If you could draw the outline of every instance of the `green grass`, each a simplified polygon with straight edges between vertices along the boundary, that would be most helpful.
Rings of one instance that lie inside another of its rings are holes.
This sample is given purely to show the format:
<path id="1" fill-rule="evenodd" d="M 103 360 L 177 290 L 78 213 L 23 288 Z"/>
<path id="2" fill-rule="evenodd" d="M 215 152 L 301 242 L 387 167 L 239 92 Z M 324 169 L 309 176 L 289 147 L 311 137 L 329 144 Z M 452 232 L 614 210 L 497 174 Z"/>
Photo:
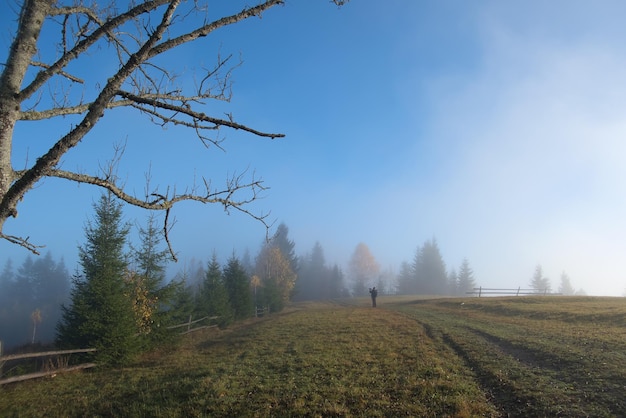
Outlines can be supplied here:
<path id="1" fill-rule="evenodd" d="M 623 398 L 626 387 L 626 329 L 623 324 L 626 313 L 626 300 L 619 298 L 520 297 L 508 298 L 424 301 L 396 305 L 397 309 L 414 318 L 429 330 L 429 334 L 454 350 L 475 371 L 485 392 L 490 393 L 492 402 L 502 411 L 515 416 L 538 416 L 597 417 L 626 416 L 626 403 Z"/>
<path id="2" fill-rule="evenodd" d="M 188 336 L 182 346 L 170 352 L 149 353 L 132 367 L 121 369 L 97 369 L 8 385 L 0 387 L 0 416 L 13 417 L 100 416 L 168 417 L 367 416 L 473 417 L 478 416 L 626 416 L 624 393 L 626 386 L 626 300 L 619 298 L 559 298 L 543 297 L 442 299 L 382 298 L 378 309 L 371 309 L 366 299 L 334 303 L 299 303 L 282 313 L 247 322 L 223 331 L 212 329 Z"/>

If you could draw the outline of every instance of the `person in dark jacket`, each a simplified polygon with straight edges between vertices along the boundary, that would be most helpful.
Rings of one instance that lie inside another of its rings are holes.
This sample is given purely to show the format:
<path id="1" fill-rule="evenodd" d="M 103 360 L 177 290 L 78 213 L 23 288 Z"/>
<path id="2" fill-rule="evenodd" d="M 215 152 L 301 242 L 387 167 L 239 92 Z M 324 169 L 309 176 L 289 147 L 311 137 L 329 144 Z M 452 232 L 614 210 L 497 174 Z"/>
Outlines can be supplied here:
<path id="1" fill-rule="evenodd" d="M 374 287 L 369 289 L 369 292 L 371 296 L 372 302 L 372 307 L 376 307 L 376 298 L 378 294 L 376 287 Z"/>

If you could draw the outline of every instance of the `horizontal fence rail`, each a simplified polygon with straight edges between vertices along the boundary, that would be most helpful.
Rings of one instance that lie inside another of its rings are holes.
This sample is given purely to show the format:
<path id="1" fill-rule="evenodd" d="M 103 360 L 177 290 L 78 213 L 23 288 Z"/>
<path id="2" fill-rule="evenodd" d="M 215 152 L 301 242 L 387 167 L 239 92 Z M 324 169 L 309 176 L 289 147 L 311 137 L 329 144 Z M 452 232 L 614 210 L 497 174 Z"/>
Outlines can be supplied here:
<path id="1" fill-rule="evenodd" d="M 473 290 L 465 293 L 476 295 L 480 297 L 483 295 L 513 295 L 517 296 L 524 295 L 561 295 L 561 293 L 553 293 L 549 292 L 547 288 L 542 290 L 540 289 L 522 289 L 520 286 L 516 289 L 485 288 L 482 287 L 473 288 Z"/>
<path id="2" fill-rule="evenodd" d="M 84 369 L 95 367 L 96 363 L 85 363 L 77 365 L 53 367 L 47 370 L 9 377 L 4 379 L 0 379 L 0 385 L 27 380 L 37 378 L 54 375 L 61 373 Z M 0 356 L 0 377 L 2 374 L 2 367 L 6 361 L 11 361 L 22 360 L 31 358 L 46 357 L 55 357 L 79 353 L 84 353 L 95 352 L 96 348 L 88 348 L 86 349 L 77 349 L 52 351 L 33 353 L 26 353 Z M 57 362 L 57 364 L 61 364 L 61 362 Z"/>
<path id="3" fill-rule="evenodd" d="M 192 328 L 192 324 L 193 325 L 206 320 L 211 321 L 219 318 L 219 316 L 210 316 L 212 317 L 206 316 L 192 321 L 192 316 L 190 316 L 188 322 L 180 324 L 167 327 L 167 329 L 174 329 L 186 327 L 188 329 L 181 331 L 181 334 L 185 334 L 197 331 L 204 329 L 217 327 L 217 324 L 206 325 L 200 326 L 196 326 Z"/>

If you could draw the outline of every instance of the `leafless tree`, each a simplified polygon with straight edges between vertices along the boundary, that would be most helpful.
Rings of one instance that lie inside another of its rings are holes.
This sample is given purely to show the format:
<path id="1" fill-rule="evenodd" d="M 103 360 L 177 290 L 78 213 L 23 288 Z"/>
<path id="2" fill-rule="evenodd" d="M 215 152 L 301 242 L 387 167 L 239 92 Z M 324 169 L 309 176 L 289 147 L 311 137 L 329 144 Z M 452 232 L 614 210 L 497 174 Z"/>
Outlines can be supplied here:
<path id="1" fill-rule="evenodd" d="M 97 186 L 108 190 L 128 204 L 147 209 L 165 211 L 164 236 L 174 257 L 168 237 L 168 214 L 175 203 L 189 200 L 223 205 L 225 210 L 236 209 L 260 221 L 267 227 L 266 216 L 252 213 L 246 208 L 265 187 L 261 180 L 242 174 L 230 176 L 223 187 L 214 187 L 209 180 L 203 179 L 203 187 L 191 186 L 181 194 L 168 187 L 163 190 L 147 189 L 143 197 L 127 191 L 115 175 L 114 163 L 105 168 L 95 167 L 91 173 L 61 169 L 61 157 L 84 140 L 104 115 L 114 108 L 132 108 L 146 116 L 149 121 L 161 125 L 176 125 L 191 129 L 203 144 L 220 146 L 222 140 L 218 132 L 222 128 L 241 130 L 260 137 L 277 138 L 284 134 L 261 131 L 236 121 L 231 115 L 216 117 L 203 112 L 208 100 L 230 100 L 230 73 L 237 64 L 217 53 L 216 65 L 196 75 L 197 84 L 192 91 L 177 82 L 176 74 L 158 58 L 167 52 L 210 35 L 216 30 L 262 14 L 286 0 L 259 0 L 256 6 L 242 6 L 235 11 L 213 16 L 215 8 L 210 0 L 156 0 L 121 2 L 70 0 L 25 0 L 16 6 L 19 11 L 17 29 L 0 77 L 0 237 L 38 254 L 38 246 L 27 238 L 3 233 L 6 219 L 17 216 L 19 203 L 38 181 L 49 176 Z M 75 117 L 76 123 L 50 142 L 53 146 L 20 169 L 16 169 L 11 162 L 17 121 L 41 121 L 68 116 Z M 93 82 L 91 74 L 83 73 L 88 67 L 77 63 L 90 61 L 97 50 L 113 51 L 115 65 L 106 77 Z M 346 0 L 331 0 L 341 6 Z M 233 0 L 227 5 L 232 9 L 237 2 Z"/>

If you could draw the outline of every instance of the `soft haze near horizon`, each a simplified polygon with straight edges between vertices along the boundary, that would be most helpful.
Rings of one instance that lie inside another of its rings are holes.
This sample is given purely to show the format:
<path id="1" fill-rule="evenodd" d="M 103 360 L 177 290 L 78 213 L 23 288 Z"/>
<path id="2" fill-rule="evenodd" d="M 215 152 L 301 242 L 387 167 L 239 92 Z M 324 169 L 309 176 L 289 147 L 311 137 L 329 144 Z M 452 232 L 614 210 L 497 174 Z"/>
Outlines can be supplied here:
<path id="1" fill-rule="evenodd" d="M 204 149 L 190 131 L 156 128 L 144 117 L 130 111 L 109 113 L 98 128 L 63 159 L 63 167 L 89 169 L 112 158 L 114 142 L 126 144 L 125 160 L 118 172 L 141 196 L 147 170 L 151 170 L 153 183 L 183 188 L 204 174 L 219 184 L 228 174 L 246 169 L 257 174 L 271 189 L 249 208 L 286 224 L 299 256 L 307 253 L 319 240 L 328 262 L 344 266 L 358 243 L 365 242 L 382 267 L 397 270 L 402 261 L 412 261 L 416 248 L 435 236 L 448 268 L 458 268 L 465 256 L 471 264 L 477 284 L 486 287 L 527 287 L 538 263 L 556 291 L 561 273 L 566 271 L 574 287 L 592 295 L 622 295 L 626 286 L 626 184 L 626 27 L 626 3 L 569 1 L 509 3 L 444 1 L 440 2 L 353 0 L 340 10 L 325 0 L 296 0 L 268 11 L 262 18 L 239 23 L 167 56 L 186 66 L 190 78 L 193 66 L 213 64 L 217 53 L 240 55 L 244 64 L 235 70 L 232 103 L 207 106 L 207 113 L 230 111 L 238 122 L 264 131 L 285 133 L 288 137 L 271 141 L 224 129 L 224 150 Z M 74 270 L 78 246 L 84 242 L 84 225 L 101 190 L 50 178 L 29 193 L 18 208 L 19 218 L 7 221 L 5 233 L 28 236 Z M 255 255 L 266 234 L 262 224 L 236 212 L 226 215 L 221 208 L 184 203 L 172 212 L 177 221 L 170 238 L 181 259 L 174 271 L 193 258 L 207 260 L 214 248 L 222 258 L 248 249 Z M 16 168 L 31 161 L 57 137 L 33 123 L 21 124 L 16 131 Z M 1 62 L 10 44 L 15 15 L 2 12 L 0 31 Z M 0 263 L 10 257 L 17 268 L 29 253 L 25 249 L 0 241 Z M 126 206 L 126 219 L 143 225 L 148 214 Z M 12 1 L 3 0 L 5 11 L 17 9 Z"/>

